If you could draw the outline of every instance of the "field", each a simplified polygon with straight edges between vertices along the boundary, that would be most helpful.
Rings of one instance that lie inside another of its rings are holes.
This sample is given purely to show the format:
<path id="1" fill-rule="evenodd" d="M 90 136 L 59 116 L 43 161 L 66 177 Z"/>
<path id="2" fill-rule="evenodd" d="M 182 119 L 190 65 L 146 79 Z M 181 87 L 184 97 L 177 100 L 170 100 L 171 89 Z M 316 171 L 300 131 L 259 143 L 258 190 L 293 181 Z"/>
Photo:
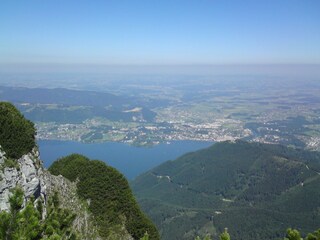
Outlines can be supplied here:
<path id="1" fill-rule="evenodd" d="M 141 146 L 176 140 L 186 140 L 219 141 L 241 139 L 260 142 L 275 143 L 316 150 L 320 150 L 320 86 L 316 78 L 308 80 L 302 79 L 261 76 L 240 77 L 202 76 L 185 77 L 181 76 L 141 76 L 142 81 L 134 80 L 122 80 L 122 84 L 118 85 L 111 81 L 91 83 L 92 91 L 85 91 L 80 88 L 87 88 L 85 82 L 77 90 L 57 89 L 45 89 L 46 93 L 50 98 L 45 103 L 37 94 L 44 94 L 42 89 L 0 87 L 0 99 L 14 102 L 24 114 L 28 118 L 35 122 L 38 132 L 38 139 L 54 139 L 90 142 L 118 141 Z"/>

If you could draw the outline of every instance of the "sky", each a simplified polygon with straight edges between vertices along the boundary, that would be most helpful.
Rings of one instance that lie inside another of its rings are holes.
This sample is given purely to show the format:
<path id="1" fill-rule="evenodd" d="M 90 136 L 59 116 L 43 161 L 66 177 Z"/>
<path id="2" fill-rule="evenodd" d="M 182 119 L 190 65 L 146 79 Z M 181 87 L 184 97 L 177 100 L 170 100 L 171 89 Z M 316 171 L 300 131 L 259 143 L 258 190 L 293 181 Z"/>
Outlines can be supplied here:
<path id="1" fill-rule="evenodd" d="M 314 0 L 182 0 L 115 0 L 0 0 L 0 65 L 56 64 L 61 65 L 67 64 L 108 65 L 205 65 L 244 64 L 320 64 L 320 0 Z"/>

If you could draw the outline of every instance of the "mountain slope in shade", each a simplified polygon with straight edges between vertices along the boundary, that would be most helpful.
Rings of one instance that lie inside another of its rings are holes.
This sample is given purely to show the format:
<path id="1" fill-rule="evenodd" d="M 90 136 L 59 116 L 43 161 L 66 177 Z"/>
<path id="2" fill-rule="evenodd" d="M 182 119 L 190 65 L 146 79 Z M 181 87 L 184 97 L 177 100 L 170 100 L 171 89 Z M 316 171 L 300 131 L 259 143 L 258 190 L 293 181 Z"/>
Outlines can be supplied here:
<path id="1" fill-rule="evenodd" d="M 307 232 L 320 226 L 320 153 L 293 149 L 278 145 L 272 145 L 237 141 L 217 143 L 206 149 L 187 154 L 173 161 L 169 161 L 138 177 L 132 184 L 134 191 L 145 211 L 161 229 L 162 239 L 193 239 L 195 235 L 204 234 L 208 232 L 214 235 L 228 226 L 231 235 L 236 239 L 283 239 L 283 234 L 288 227 L 300 228 L 302 232 Z"/>

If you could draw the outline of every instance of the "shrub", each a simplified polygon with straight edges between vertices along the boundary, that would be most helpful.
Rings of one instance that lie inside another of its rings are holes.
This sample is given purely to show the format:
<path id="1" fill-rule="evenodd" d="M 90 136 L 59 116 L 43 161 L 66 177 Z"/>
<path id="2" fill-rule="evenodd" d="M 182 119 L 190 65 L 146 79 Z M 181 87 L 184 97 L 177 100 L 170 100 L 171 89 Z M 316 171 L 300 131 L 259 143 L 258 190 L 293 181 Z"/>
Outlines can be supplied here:
<path id="1" fill-rule="evenodd" d="M 5 102 L 0 102 L 0 144 L 2 148 L 6 153 L 7 158 L 19 159 L 23 155 L 31 151 L 35 145 L 35 135 L 36 133 L 34 125 L 32 122 L 24 118 L 24 117 L 11 103 Z"/>

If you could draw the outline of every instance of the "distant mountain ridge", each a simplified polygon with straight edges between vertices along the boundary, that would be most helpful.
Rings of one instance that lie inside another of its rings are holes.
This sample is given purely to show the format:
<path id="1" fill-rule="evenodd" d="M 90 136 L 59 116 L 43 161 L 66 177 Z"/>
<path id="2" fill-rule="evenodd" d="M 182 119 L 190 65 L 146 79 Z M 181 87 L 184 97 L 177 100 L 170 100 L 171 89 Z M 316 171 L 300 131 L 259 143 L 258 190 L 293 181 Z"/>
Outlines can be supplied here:
<path id="1" fill-rule="evenodd" d="M 93 91 L 76 90 L 61 88 L 56 88 L 50 89 L 42 88 L 8 87 L 0 86 L 0 101 L 6 101 L 14 103 L 25 115 L 29 119 L 36 122 L 76 123 L 81 123 L 86 120 L 96 117 L 106 118 L 112 121 L 133 121 L 133 119 L 144 121 L 153 121 L 156 115 L 153 111 L 142 105 L 140 101 L 132 97 L 123 96 L 119 96 L 109 93 Z M 139 109 L 139 111 L 131 111 L 134 109 Z"/>
<path id="2" fill-rule="evenodd" d="M 206 149 L 187 154 L 173 161 L 169 161 L 136 178 L 132 184 L 133 188 L 143 208 L 161 230 L 162 239 L 193 239 L 194 236 L 208 232 L 215 236 L 227 226 L 231 235 L 236 239 L 252 240 L 257 239 L 282 239 L 286 228 L 291 227 L 300 228 L 303 233 L 319 227 L 320 219 L 319 205 L 320 201 L 320 153 L 293 149 L 278 145 L 274 145 L 237 141 L 217 143 Z"/>
<path id="3" fill-rule="evenodd" d="M 113 94 L 100 92 L 79 90 L 74 90 L 62 88 L 54 88 L 50 89 L 42 88 L 11 87 L 0 86 L 0 96 L 2 100 L 13 102 L 23 103 L 52 104 L 76 105 L 91 106 L 98 106 L 103 107 L 107 104 L 114 105 L 120 105 L 128 103 L 128 99 Z"/>

